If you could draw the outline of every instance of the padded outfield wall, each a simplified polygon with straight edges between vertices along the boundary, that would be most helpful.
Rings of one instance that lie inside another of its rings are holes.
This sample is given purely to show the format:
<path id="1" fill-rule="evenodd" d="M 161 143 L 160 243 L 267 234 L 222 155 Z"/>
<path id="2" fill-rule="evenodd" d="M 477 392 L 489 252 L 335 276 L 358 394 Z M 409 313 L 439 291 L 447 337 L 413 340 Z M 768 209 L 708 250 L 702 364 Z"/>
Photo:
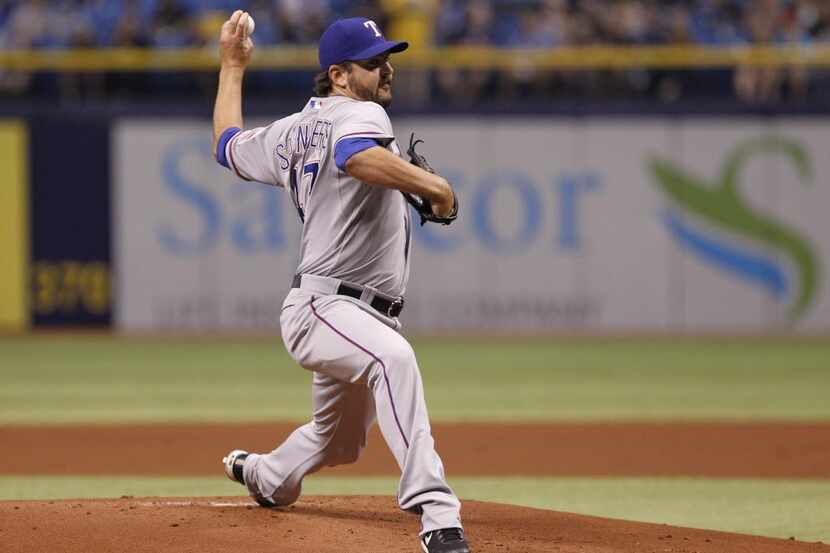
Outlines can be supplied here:
<path id="1" fill-rule="evenodd" d="M 449 331 L 536 332 L 561 331 L 630 332 L 827 333 L 830 329 L 830 218 L 826 215 L 830 200 L 830 124 L 827 120 L 722 118 L 638 119 L 605 118 L 396 118 L 396 134 L 406 138 L 413 129 L 428 141 L 422 151 L 456 185 L 463 210 L 453 227 L 416 227 L 412 276 L 403 318 L 408 331 L 430 333 Z M 294 271 L 300 224 L 288 195 L 279 189 L 236 180 L 210 158 L 210 126 L 203 121 L 122 119 L 112 130 L 113 260 L 115 274 L 114 325 L 125 331 L 196 330 L 276 330 L 281 303 Z"/>

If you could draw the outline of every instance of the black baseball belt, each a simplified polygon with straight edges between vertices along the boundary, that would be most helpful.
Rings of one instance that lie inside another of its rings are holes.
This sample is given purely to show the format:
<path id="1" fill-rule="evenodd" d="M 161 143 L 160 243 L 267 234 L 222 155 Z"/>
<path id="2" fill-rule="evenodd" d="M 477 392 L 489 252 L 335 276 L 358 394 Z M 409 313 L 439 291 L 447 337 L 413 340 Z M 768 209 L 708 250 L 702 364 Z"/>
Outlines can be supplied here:
<path id="1" fill-rule="evenodd" d="M 296 274 L 292 281 L 292 288 L 298 288 L 327 293 L 348 296 L 368 304 L 377 311 L 390 317 L 398 317 L 404 306 L 404 298 L 387 296 L 367 287 L 328 277 L 319 277 L 315 275 L 305 275 L 305 282 L 302 274 Z"/>

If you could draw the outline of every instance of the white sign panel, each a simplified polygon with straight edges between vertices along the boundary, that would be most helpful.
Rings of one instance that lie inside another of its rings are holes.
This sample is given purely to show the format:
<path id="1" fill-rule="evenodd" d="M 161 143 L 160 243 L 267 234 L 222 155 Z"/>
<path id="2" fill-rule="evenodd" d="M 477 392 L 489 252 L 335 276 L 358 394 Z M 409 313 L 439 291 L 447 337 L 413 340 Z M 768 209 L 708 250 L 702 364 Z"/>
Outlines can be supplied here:
<path id="1" fill-rule="evenodd" d="M 750 120 L 626 120 L 417 118 L 396 120 L 400 138 L 415 130 L 426 140 L 422 152 L 457 188 L 462 214 L 451 227 L 415 227 L 413 265 L 403 319 L 408 330 L 418 332 L 537 332 L 574 330 L 624 332 L 748 332 L 785 331 L 826 332 L 830 327 L 830 297 L 825 267 L 830 259 L 830 221 L 822 211 L 830 202 L 830 159 L 824 154 L 830 145 L 830 124 L 778 121 L 774 125 Z M 280 305 L 294 271 L 300 223 L 283 190 L 236 180 L 210 158 L 210 126 L 199 122 L 122 122 L 115 135 L 116 237 L 115 252 L 118 274 L 118 325 L 124 329 L 276 330 Z"/>

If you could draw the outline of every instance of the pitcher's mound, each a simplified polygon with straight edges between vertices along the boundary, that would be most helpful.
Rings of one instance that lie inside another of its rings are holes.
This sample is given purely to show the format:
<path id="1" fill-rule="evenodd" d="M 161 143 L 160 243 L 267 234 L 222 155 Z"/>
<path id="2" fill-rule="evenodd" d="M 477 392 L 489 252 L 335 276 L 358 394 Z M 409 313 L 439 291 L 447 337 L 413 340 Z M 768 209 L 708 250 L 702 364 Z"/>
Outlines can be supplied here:
<path id="1" fill-rule="evenodd" d="M 60 551 L 66 553 L 144 552 L 151 553 L 226 553 L 230 552 L 341 553 L 418 552 L 419 517 L 398 511 L 393 497 L 351 496 L 310 496 L 287 508 L 264 509 L 243 498 L 132 498 L 88 500 L 0 502 L 0 540 L 4 552 L 29 552 Z M 600 552 L 749 553 L 830 552 L 830 546 L 810 543 L 606 519 L 499 504 L 464 501 L 462 518 L 473 553 Z"/>

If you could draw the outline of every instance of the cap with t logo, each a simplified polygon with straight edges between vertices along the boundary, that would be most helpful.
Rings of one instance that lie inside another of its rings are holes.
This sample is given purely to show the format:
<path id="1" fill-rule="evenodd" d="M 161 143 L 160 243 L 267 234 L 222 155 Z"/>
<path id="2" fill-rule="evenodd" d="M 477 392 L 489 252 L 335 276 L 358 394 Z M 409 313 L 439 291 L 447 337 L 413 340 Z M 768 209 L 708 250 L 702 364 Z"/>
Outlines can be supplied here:
<path id="1" fill-rule="evenodd" d="M 392 41 L 386 40 L 376 23 L 369 19 L 361 17 L 336 20 L 325 30 L 320 39 L 318 55 L 321 68 L 325 71 L 329 66 L 342 63 L 346 61 L 356 61 L 365 60 L 386 52 L 400 53 L 408 48 L 408 43 L 404 41 Z"/>

